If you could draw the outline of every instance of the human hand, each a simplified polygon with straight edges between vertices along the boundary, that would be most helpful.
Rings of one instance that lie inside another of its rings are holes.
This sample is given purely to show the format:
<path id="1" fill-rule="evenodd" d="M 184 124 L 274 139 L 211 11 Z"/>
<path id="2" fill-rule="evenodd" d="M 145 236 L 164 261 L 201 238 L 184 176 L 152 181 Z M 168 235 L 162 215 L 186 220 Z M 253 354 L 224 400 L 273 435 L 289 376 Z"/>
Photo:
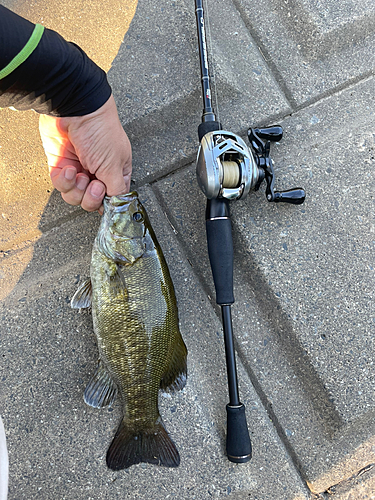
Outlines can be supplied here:
<path id="1" fill-rule="evenodd" d="M 111 196 L 128 193 L 130 189 L 130 181 L 132 166 L 132 156 L 130 142 L 120 123 L 114 99 L 112 95 L 103 106 L 93 113 L 84 116 L 59 118 L 41 114 L 39 120 L 39 129 L 43 145 L 47 158 L 52 182 L 55 188 L 60 191 L 64 200 L 71 205 L 80 205 L 84 209 L 88 211 L 102 210 L 102 201 L 105 195 Z"/>

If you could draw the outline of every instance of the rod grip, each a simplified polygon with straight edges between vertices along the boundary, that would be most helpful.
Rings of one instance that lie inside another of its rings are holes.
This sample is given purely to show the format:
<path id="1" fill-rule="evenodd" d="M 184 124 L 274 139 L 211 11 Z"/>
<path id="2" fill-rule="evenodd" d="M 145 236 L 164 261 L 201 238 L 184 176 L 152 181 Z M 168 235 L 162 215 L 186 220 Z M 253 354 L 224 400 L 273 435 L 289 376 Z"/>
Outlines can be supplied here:
<path id="1" fill-rule="evenodd" d="M 231 462 L 240 463 L 244 463 L 250 460 L 252 456 L 252 448 L 246 420 L 245 407 L 242 403 L 237 407 L 233 407 L 228 404 L 226 407 L 227 413 L 227 434 L 226 449 L 228 458 Z"/>
<path id="2" fill-rule="evenodd" d="M 220 305 L 234 304 L 233 283 L 233 247 L 231 223 L 229 218 L 218 219 L 206 220 L 206 227 L 208 251 L 216 292 L 216 302 Z"/>

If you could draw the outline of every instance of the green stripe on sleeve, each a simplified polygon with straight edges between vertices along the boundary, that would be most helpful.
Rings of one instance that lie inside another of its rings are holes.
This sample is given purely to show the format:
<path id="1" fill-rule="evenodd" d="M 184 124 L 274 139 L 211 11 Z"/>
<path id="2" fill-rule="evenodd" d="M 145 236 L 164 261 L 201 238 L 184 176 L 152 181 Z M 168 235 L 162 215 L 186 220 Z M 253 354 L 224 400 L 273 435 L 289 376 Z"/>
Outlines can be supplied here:
<path id="1" fill-rule="evenodd" d="M 32 34 L 28 41 L 21 51 L 17 54 L 7 66 L 0 71 L 0 80 L 6 77 L 21 65 L 32 53 L 35 50 L 39 43 L 44 31 L 44 25 L 36 24 Z"/>

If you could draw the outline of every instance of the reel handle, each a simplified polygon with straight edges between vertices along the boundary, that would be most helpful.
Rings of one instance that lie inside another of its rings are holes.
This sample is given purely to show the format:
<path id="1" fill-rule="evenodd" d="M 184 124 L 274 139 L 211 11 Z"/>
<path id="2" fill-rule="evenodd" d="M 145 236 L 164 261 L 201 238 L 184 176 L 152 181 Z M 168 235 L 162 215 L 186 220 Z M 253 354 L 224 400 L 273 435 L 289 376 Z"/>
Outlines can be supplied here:
<path id="1" fill-rule="evenodd" d="M 248 138 L 254 152 L 259 174 L 257 183 L 253 189 L 258 190 L 264 179 L 266 180 L 266 197 L 269 202 L 283 202 L 296 205 L 302 204 L 305 200 L 306 195 L 304 190 L 300 187 L 294 188 L 284 191 L 274 191 L 274 174 L 273 163 L 270 157 L 270 146 L 271 142 L 277 142 L 281 140 L 283 135 L 283 128 L 279 125 L 263 128 L 248 129 Z"/>

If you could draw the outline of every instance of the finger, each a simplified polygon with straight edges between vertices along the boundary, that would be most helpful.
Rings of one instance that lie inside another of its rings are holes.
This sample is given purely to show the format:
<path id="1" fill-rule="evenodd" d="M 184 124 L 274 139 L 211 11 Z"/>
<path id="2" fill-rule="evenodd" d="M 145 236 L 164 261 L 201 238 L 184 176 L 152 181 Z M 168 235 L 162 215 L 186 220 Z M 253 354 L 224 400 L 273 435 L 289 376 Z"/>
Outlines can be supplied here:
<path id="1" fill-rule="evenodd" d="M 81 205 L 83 199 L 85 194 L 86 189 L 90 182 L 90 179 L 84 174 L 77 174 L 75 184 L 71 190 L 62 193 L 62 198 L 69 204 L 74 206 Z"/>
<path id="2" fill-rule="evenodd" d="M 131 189 L 130 190 L 131 178 L 131 170 L 128 174 L 124 175 L 124 183 L 125 181 L 126 192 L 123 194 L 129 193 Z"/>
<path id="3" fill-rule="evenodd" d="M 114 168 L 105 170 L 102 174 L 97 173 L 97 175 L 100 179 L 106 186 L 106 192 L 108 196 L 115 196 L 128 193 L 130 189 L 131 165 L 131 155 L 128 162 L 127 160 L 123 166 L 119 165 L 116 170 Z"/>
<path id="4" fill-rule="evenodd" d="M 80 204 L 83 209 L 90 212 L 95 211 L 100 209 L 106 192 L 105 185 L 101 181 L 95 180 L 90 182 L 83 196 L 82 200 Z"/>
<path id="5" fill-rule="evenodd" d="M 119 176 L 115 178 L 117 179 L 108 178 L 106 183 L 106 187 L 107 195 L 110 196 L 115 196 L 128 193 L 129 189 L 125 182 L 124 176 Z"/>
<path id="6" fill-rule="evenodd" d="M 50 175 L 52 183 L 55 188 L 62 193 L 66 193 L 75 187 L 76 182 L 77 170 L 74 166 L 70 165 L 63 168 L 59 168 L 55 167 L 50 169 Z"/>
<path id="7" fill-rule="evenodd" d="M 116 196 L 128 193 L 130 190 L 131 175 L 131 171 L 124 175 L 122 172 L 115 176 L 113 172 L 109 172 L 109 175 L 100 177 L 106 187 L 107 196 Z"/>

